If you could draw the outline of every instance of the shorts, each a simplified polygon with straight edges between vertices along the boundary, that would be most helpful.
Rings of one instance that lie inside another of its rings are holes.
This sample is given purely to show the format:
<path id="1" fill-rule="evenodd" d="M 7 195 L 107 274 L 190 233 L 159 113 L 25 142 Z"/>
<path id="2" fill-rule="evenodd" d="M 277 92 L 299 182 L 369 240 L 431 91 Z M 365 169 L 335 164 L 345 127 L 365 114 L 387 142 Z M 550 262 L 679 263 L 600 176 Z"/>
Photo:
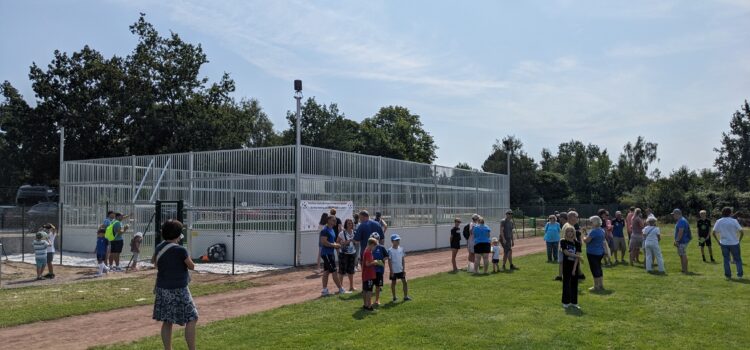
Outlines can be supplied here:
<path id="1" fill-rule="evenodd" d="M 98 263 L 102 263 L 105 262 L 106 257 L 106 253 L 104 254 L 96 254 L 96 258 Z"/>
<path id="2" fill-rule="evenodd" d="M 613 245 L 612 252 L 621 251 L 623 252 L 627 250 L 627 247 L 626 242 L 624 237 L 613 237 Z"/>
<path id="3" fill-rule="evenodd" d="M 45 267 L 47 263 L 46 258 L 36 258 L 36 267 L 39 268 L 43 268 Z"/>
<path id="4" fill-rule="evenodd" d="M 474 250 L 476 254 L 487 254 L 491 252 L 491 247 L 490 243 L 478 243 L 474 245 Z"/>
<path id="5" fill-rule="evenodd" d="M 47 252 L 47 255 L 46 260 L 47 264 L 52 264 L 52 261 L 53 263 L 55 253 L 53 252 Z"/>
<path id="6" fill-rule="evenodd" d="M 705 237 L 700 237 L 699 240 L 699 246 L 702 247 L 712 247 L 712 244 L 711 237 L 709 236 Z M 700 238 L 705 238 L 705 240 L 702 244 Z"/>
<path id="7" fill-rule="evenodd" d="M 374 280 L 373 281 L 376 286 L 381 287 L 385 284 L 384 283 L 383 272 L 376 272 L 376 276 Z"/>
<path id="8" fill-rule="evenodd" d="M 395 281 L 399 279 L 406 281 L 405 272 L 398 272 L 400 273 L 396 273 L 392 274 L 391 278 L 390 279 L 391 281 Z"/>
<path id="9" fill-rule="evenodd" d="M 367 280 L 362 282 L 362 290 L 365 292 L 372 292 L 373 290 L 374 284 L 374 280 Z"/>
<path id="10" fill-rule="evenodd" d="M 330 273 L 334 273 L 337 271 L 336 266 L 335 256 L 332 254 L 324 254 L 326 255 L 321 255 L 321 259 L 323 263 L 323 270 Z"/>
<path id="11" fill-rule="evenodd" d="M 503 248 L 504 253 L 507 253 L 512 251 L 512 242 L 507 240 L 506 239 L 505 243 L 501 243 L 501 244 Z"/>
<path id="12" fill-rule="evenodd" d="M 117 254 L 121 253 L 123 249 L 124 241 L 122 240 L 115 240 L 110 242 L 111 248 L 111 253 L 113 253 Z"/>
<path id="13" fill-rule="evenodd" d="M 474 244 L 471 242 L 467 244 L 467 248 L 469 253 L 472 254 L 476 253 L 475 252 L 474 248 L 475 248 Z"/>
<path id="14" fill-rule="evenodd" d="M 492 263 L 494 264 L 498 264 L 500 260 L 498 259 L 492 259 Z"/>
<path id="15" fill-rule="evenodd" d="M 451 249 L 460 249 L 461 245 L 460 247 L 460 241 L 458 242 L 451 241 L 450 245 Z"/>
<path id="16" fill-rule="evenodd" d="M 642 235 L 641 237 L 631 236 L 630 241 L 630 245 L 629 249 L 630 251 L 634 251 L 636 249 L 641 249 L 644 241 Z"/>
<path id="17" fill-rule="evenodd" d="M 686 243 L 679 243 L 677 247 L 678 255 L 681 256 L 686 256 L 687 254 L 687 250 L 688 244 Z"/>
<path id="18" fill-rule="evenodd" d="M 339 254 L 339 270 L 341 274 L 353 275 L 355 271 L 355 266 L 356 254 Z"/>

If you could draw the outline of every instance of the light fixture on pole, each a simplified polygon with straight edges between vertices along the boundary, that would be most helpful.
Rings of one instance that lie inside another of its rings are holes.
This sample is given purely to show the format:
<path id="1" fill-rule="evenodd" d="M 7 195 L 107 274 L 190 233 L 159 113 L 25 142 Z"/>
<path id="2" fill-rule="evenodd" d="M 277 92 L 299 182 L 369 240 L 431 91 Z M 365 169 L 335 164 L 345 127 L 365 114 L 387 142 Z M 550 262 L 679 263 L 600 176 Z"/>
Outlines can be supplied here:
<path id="1" fill-rule="evenodd" d="M 301 109 L 302 89 L 302 80 L 294 80 L 294 88 L 295 92 L 294 97 L 296 100 L 296 119 L 295 124 L 296 132 L 295 155 L 295 194 L 296 220 L 294 246 L 294 266 L 298 266 L 300 231 L 301 217 L 299 207 L 301 196 L 301 182 L 300 180 L 302 164 L 301 157 Z"/>

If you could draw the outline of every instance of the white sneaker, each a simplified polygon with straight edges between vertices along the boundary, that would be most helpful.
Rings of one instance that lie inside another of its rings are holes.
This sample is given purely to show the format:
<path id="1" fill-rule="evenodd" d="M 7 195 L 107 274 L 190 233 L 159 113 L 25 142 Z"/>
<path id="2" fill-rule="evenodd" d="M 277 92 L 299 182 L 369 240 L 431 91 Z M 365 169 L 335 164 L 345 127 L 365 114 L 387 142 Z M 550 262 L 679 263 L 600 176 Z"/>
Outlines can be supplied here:
<path id="1" fill-rule="evenodd" d="M 321 296 L 326 296 L 330 295 L 329 289 L 325 288 L 321 291 Z"/>
<path id="2" fill-rule="evenodd" d="M 563 302 L 562 307 L 566 309 L 570 307 L 570 304 L 566 304 L 564 303 Z"/>
<path id="3" fill-rule="evenodd" d="M 103 268 L 103 272 L 105 273 L 109 273 L 110 269 L 109 267 L 105 265 Z"/>
<path id="4" fill-rule="evenodd" d="M 573 305 L 570 305 L 576 309 L 580 310 L 582 308 L 577 304 L 571 304 Z"/>

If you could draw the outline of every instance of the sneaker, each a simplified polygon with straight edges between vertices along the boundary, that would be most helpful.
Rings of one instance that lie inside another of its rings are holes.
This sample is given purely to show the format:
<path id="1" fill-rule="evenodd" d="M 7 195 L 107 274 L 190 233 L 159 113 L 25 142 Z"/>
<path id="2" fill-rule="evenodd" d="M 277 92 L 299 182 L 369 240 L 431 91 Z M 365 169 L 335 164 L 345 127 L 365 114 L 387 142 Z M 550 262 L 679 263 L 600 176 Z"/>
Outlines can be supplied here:
<path id="1" fill-rule="evenodd" d="M 394 303 L 398 301 L 398 298 L 397 297 L 393 297 L 392 300 L 393 304 Z"/>
<path id="2" fill-rule="evenodd" d="M 53 274 L 49 273 L 46 274 L 42 276 L 45 278 L 53 278 L 54 276 Z"/>
<path id="3" fill-rule="evenodd" d="M 358 290 L 356 288 L 352 288 L 351 289 L 350 288 L 348 292 L 350 293 L 352 293 Z"/>
<path id="4" fill-rule="evenodd" d="M 97 278 L 99 277 L 102 277 L 103 275 L 102 273 L 98 272 L 93 276 Z"/>
<path id="5" fill-rule="evenodd" d="M 511 270 L 516 270 L 518 269 L 515 265 L 511 264 L 510 267 Z"/>
<path id="6" fill-rule="evenodd" d="M 558 276 L 560 275 L 556 276 L 554 280 L 557 281 L 562 281 L 562 276 Z"/>
<path id="7" fill-rule="evenodd" d="M 704 255 L 702 258 L 703 262 L 706 262 L 706 259 Z"/>
<path id="8" fill-rule="evenodd" d="M 577 304 L 572 304 L 571 306 L 576 309 L 580 310 L 582 308 Z"/>
<path id="9" fill-rule="evenodd" d="M 39 276 L 35 279 L 38 280 L 43 280 L 46 279 L 42 276 Z"/>
<path id="10" fill-rule="evenodd" d="M 405 296 L 407 297 L 404 297 L 404 301 L 410 301 L 413 299 L 409 296 Z"/>
<path id="11" fill-rule="evenodd" d="M 711 256 L 710 260 L 713 264 L 714 263 L 716 262 L 714 258 L 712 257 Z"/>
<path id="12" fill-rule="evenodd" d="M 566 304 L 564 303 L 563 302 L 562 307 L 566 309 L 570 307 L 570 304 Z"/>
<path id="13" fill-rule="evenodd" d="M 346 290 L 344 288 L 340 288 L 338 294 L 346 294 Z"/>
<path id="14" fill-rule="evenodd" d="M 330 295 L 329 289 L 325 288 L 321 291 L 321 296 L 325 296 L 323 297 Z"/>

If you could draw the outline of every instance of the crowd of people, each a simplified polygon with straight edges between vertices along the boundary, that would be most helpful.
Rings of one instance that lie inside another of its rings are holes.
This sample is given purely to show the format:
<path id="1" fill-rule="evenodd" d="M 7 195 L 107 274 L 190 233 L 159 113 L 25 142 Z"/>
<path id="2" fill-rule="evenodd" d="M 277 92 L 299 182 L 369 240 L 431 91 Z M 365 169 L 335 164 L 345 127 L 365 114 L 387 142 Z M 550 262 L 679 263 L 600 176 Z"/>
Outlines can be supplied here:
<path id="1" fill-rule="evenodd" d="M 405 302 L 411 300 L 408 291 L 408 284 L 406 276 L 405 251 L 400 245 L 401 237 L 394 233 L 389 236 L 390 248 L 385 248 L 385 239 L 388 228 L 379 211 L 371 221 L 369 211 L 363 210 L 344 221 L 344 225 L 336 215 L 336 210 L 332 209 L 321 216 L 319 241 L 318 268 L 322 274 L 322 297 L 332 294 L 328 288 L 329 278 L 333 280 L 339 294 L 347 294 L 356 291 L 353 280 L 355 271 L 361 270 L 362 283 L 363 309 L 367 311 L 374 311 L 374 306 L 379 306 L 386 269 L 388 267 L 388 277 L 391 282 L 392 302 L 398 301 L 396 290 L 397 281 L 401 281 L 403 285 L 403 297 Z M 344 288 L 344 277 L 348 277 L 348 289 Z"/>
<path id="2" fill-rule="evenodd" d="M 606 261 L 608 265 L 619 263 L 633 265 L 641 264 L 640 257 L 641 249 L 645 252 L 643 265 L 648 273 L 666 273 L 663 256 L 660 245 L 662 235 L 657 224 L 657 219 L 649 209 L 644 212 L 639 208 L 630 208 L 624 220 L 620 211 L 615 212 L 615 218 L 611 220 L 608 210 L 600 209 L 596 215 L 588 218 L 592 229 L 588 232 L 578 224 L 578 214 L 575 210 L 551 215 L 544 227 L 548 263 L 559 263 L 557 280 L 563 280 L 562 303 L 565 308 L 580 308 L 578 304 L 578 281 L 586 278 L 579 270 L 583 261 L 582 246 L 586 245 L 586 257 L 594 282 L 589 290 L 595 292 L 604 291 L 602 261 Z M 723 258 L 725 278 L 732 279 L 731 262 L 736 265 L 736 277 L 743 279 L 743 270 L 740 249 L 740 243 L 744 235 L 742 228 L 737 219 L 733 218 L 731 208 L 722 208 L 721 217 L 712 227 L 705 210 L 699 212 L 700 218 L 697 223 L 698 241 L 704 263 L 706 260 L 704 248 L 708 247 L 711 262 L 715 262 L 711 248 L 713 239 L 719 241 Z M 692 239 L 692 233 L 690 225 L 680 209 L 674 209 L 671 214 L 675 222 L 673 243 L 680 260 L 682 273 L 688 274 L 688 263 L 687 248 Z M 628 263 L 624 260 L 626 245 L 629 252 Z M 627 230 L 627 246 L 624 238 Z M 655 264 L 659 272 L 653 271 Z M 619 251 L 620 259 L 616 258 Z"/>

